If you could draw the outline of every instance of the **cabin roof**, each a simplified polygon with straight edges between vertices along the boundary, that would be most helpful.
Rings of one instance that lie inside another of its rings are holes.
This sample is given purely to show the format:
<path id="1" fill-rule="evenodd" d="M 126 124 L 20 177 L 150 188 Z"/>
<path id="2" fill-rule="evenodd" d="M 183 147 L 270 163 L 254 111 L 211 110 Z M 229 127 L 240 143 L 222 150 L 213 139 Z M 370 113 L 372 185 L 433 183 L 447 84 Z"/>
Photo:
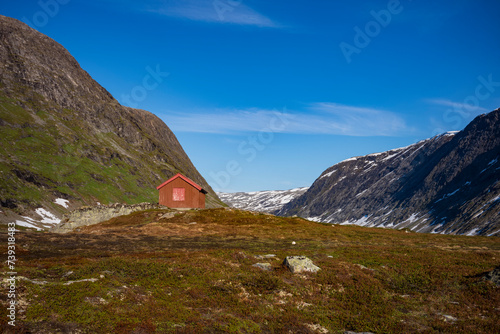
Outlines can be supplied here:
<path id="1" fill-rule="evenodd" d="M 191 185 L 199 191 L 204 192 L 206 192 L 202 187 L 190 179 L 179 173 L 178 173 L 172 177 L 157 187 L 157 190 L 161 189 L 163 187 L 174 180 L 180 177 L 182 179 Z"/>

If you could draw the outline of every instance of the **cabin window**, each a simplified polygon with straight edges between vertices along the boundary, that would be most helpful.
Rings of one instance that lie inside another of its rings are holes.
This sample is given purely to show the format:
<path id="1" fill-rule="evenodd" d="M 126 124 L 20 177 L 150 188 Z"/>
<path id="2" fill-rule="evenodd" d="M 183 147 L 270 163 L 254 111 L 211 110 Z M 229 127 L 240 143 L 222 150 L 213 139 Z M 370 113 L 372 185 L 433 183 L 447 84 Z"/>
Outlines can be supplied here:
<path id="1" fill-rule="evenodd" d="M 184 201 L 185 199 L 185 188 L 173 188 L 173 201 Z"/>

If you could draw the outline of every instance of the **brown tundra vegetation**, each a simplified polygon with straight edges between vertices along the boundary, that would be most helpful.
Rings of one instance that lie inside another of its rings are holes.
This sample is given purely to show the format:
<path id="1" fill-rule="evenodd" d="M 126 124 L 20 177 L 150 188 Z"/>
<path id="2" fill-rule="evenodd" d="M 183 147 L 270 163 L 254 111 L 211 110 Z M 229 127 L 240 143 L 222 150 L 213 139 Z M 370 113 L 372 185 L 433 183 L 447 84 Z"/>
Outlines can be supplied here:
<path id="1" fill-rule="evenodd" d="M 0 325 L 4 333 L 343 333 L 347 331 L 381 333 L 500 333 L 500 288 L 488 279 L 488 275 L 500 262 L 500 239 L 495 237 L 476 237 L 421 234 L 404 231 L 314 223 L 300 218 L 286 218 L 260 213 L 230 209 L 216 209 L 181 211 L 154 209 L 119 217 L 65 234 L 29 231 L 21 227 L 16 234 L 16 293 L 17 303 L 15 327 L 8 325 L 7 296 L 3 292 Z M 286 256 L 305 255 L 321 268 L 318 272 L 292 273 L 281 264 Z M 7 253 L 8 235 L 2 231 L 0 236 L 3 255 Z M 8 283 L 4 278 L 1 290 L 8 291 Z M 257 263 L 269 263 L 258 268 Z"/>

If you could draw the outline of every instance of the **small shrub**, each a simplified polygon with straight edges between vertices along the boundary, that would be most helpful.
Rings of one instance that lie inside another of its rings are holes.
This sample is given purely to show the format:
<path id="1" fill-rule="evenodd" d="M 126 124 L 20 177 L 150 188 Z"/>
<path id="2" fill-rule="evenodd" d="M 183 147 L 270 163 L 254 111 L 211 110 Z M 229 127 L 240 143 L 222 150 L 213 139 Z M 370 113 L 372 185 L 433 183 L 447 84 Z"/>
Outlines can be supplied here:
<path id="1" fill-rule="evenodd" d="M 251 292 L 255 294 L 266 294 L 275 291 L 279 290 L 283 284 L 281 280 L 277 277 L 273 275 L 273 273 L 264 272 L 255 277 L 250 277 L 245 279 L 242 283 L 246 288 L 250 289 Z"/>

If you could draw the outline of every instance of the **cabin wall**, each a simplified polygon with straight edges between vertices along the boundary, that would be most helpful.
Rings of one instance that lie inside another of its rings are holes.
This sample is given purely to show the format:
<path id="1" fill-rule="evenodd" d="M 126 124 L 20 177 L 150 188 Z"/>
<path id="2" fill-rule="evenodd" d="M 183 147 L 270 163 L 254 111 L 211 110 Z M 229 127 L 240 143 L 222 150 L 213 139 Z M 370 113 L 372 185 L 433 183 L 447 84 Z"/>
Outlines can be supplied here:
<path id="1" fill-rule="evenodd" d="M 206 197 L 205 199 L 206 194 L 201 192 L 199 192 L 199 199 L 198 208 L 205 208 L 205 203 Z"/>
<path id="2" fill-rule="evenodd" d="M 159 204 L 173 208 L 205 208 L 205 195 L 199 191 L 189 183 L 185 181 L 181 178 L 176 178 L 166 185 L 159 189 Z M 185 192 L 184 193 L 185 197 L 184 201 L 174 201 L 173 196 L 173 188 L 184 188 Z"/>

